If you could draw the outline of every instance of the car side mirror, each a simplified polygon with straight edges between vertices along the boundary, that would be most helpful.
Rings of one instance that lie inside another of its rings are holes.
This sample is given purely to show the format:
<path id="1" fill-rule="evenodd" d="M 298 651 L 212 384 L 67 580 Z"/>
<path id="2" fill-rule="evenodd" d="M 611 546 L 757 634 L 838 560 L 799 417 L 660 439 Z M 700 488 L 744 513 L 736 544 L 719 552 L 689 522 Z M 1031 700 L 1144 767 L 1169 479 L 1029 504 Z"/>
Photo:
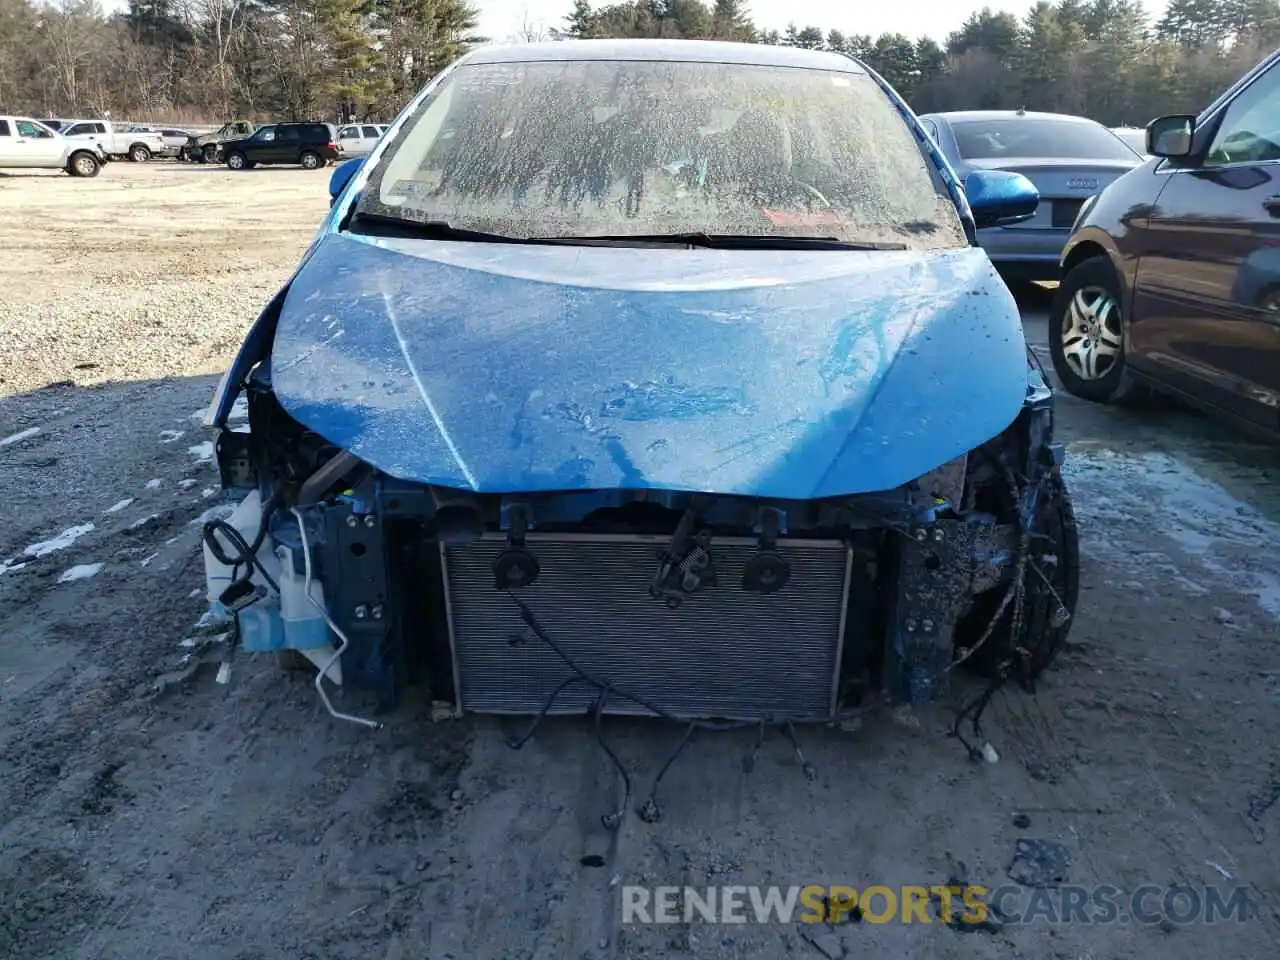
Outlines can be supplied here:
<path id="1" fill-rule="evenodd" d="M 332 207 L 352 179 L 361 168 L 365 158 L 358 157 L 346 160 L 335 167 L 330 177 L 329 184 L 330 206 Z"/>
<path id="2" fill-rule="evenodd" d="M 1146 127 L 1146 150 L 1148 154 L 1159 157 L 1175 159 L 1189 156 L 1192 151 L 1196 117 L 1189 115 L 1169 115 L 1155 119 Z"/>
<path id="3" fill-rule="evenodd" d="M 1020 222 L 1033 217 L 1039 205 L 1040 196 L 1036 187 L 1028 178 L 1020 174 L 1006 171 L 986 170 L 974 170 L 964 180 L 964 188 L 977 229 Z"/>

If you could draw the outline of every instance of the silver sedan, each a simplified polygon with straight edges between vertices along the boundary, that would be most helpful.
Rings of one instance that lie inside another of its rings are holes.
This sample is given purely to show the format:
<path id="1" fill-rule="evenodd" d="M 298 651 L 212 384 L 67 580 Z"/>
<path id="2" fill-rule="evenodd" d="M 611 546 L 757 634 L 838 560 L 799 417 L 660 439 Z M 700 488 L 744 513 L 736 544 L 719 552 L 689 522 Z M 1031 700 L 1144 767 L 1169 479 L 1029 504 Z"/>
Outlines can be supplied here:
<path id="1" fill-rule="evenodd" d="M 1145 160 L 1105 126 L 1085 118 L 1061 114 L 1020 111 L 945 112 L 921 115 L 920 120 L 962 180 L 975 169 L 1014 171 L 1030 178 L 1040 192 L 1041 202 L 1035 216 L 1023 222 L 980 230 L 977 239 L 995 265 L 1009 281 L 1057 280 L 1060 256 L 1083 202 Z"/>

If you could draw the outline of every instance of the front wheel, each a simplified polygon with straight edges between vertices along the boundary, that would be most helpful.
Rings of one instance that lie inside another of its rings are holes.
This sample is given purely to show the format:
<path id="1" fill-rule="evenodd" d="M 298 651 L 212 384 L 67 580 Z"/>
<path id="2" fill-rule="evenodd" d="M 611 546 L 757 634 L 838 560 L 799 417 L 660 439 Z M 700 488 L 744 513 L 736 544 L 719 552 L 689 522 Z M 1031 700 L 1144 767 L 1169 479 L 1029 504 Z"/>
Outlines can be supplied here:
<path id="1" fill-rule="evenodd" d="M 202 162 L 209 163 L 213 163 L 217 161 L 218 147 L 215 145 L 206 145 L 202 152 Z"/>
<path id="2" fill-rule="evenodd" d="M 249 169 L 250 165 L 247 160 L 244 154 L 237 152 L 229 154 L 226 160 L 226 164 L 230 169 L 238 171 Z"/>
<path id="3" fill-rule="evenodd" d="M 73 155 L 69 160 L 67 168 L 69 174 L 76 177 L 94 177 L 99 173 L 101 165 L 97 158 L 86 152 L 82 152 Z"/>
<path id="4" fill-rule="evenodd" d="M 1049 345 L 1054 368 L 1065 389 L 1073 395 L 1098 403 L 1110 403 L 1125 399 L 1136 390 L 1126 370 L 1124 350 L 1124 321 L 1120 286 L 1110 260 L 1104 256 L 1095 256 L 1074 267 L 1060 284 L 1049 313 Z"/>
<path id="5" fill-rule="evenodd" d="M 128 156 L 129 160 L 136 163 L 141 163 L 149 161 L 153 155 L 145 145 L 137 144 L 131 147 Z"/>
<path id="6" fill-rule="evenodd" d="M 322 164 L 321 156 L 313 151 L 304 151 L 300 156 L 299 163 L 305 169 L 311 170 L 318 169 Z"/>

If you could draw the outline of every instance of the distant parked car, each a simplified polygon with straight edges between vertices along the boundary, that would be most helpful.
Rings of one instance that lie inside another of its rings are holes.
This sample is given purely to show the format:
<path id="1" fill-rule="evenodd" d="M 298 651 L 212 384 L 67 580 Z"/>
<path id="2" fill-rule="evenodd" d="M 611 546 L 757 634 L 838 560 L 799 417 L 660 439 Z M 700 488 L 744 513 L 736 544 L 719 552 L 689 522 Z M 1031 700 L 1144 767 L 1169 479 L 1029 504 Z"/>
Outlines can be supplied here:
<path id="1" fill-rule="evenodd" d="M 331 124 L 317 122 L 272 124 L 261 127 L 249 138 L 224 142 L 221 147 L 227 166 L 234 170 L 246 170 L 260 164 L 295 164 L 307 169 L 315 169 L 342 158 L 337 145 L 336 130 Z"/>
<path id="2" fill-rule="evenodd" d="M 180 159 L 204 163 L 214 163 L 223 157 L 222 147 L 225 142 L 250 137 L 259 126 L 247 120 L 228 121 L 215 131 L 199 135 L 190 135 L 187 142 L 180 150 Z"/>
<path id="3" fill-rule="evenodd" d="M 1089 119 L 1062 114 L 1015 111 L 965 111 L 922 115 L 920 120 L 963 180 L 974 170 L 1002 170 L 1020 173 L 1029 178 L 1039 190 L 1041 202 L 1034 216 L 1022 222 L 979 230 L 979 242 L 1001 273 L 1010 281 L 1056 280 L 1063 246 L 1084 200 L 1143 162 L 1140 156 L 1104 126 Z"/>
<path id="4" fill-rule="evenodd" d="M 0 116 L 0 167 L 47 169 L 63 169 L 72 176 L 95 177 L 108 159 L 96 144 L 66 138 L 40 122 L 26 117 Z"/>
<path id="5" fill-rule="evenodd" d="M 117 131 L 132 133 L 149 133 L 159 138 L 161 144 L 154 144 L 152 150 L 153 156 L 176 157 L 189 138 L 190 134 L 184 131 L 164 130 L 148 124 L 122 124 L 116 126 Z"/>
<path id="6" fill-rule="evenodd" d="M 1198 116 L 1164 116 L 1147 127 L 1147 151 L 1160 159 L 1117 180 L 1086 205 L 1062 257 L 1062 281 L 1050 314 L 1050 344 L 1054 367 L 1067 391 L 1098 403 L 1123 400 L 1143 385 L 1176 395 L 1219 416 L 1280 438 L 1280 217 L 1280 54 L 1278 50 L 1237 82 Z"/>
<path id="7" fill-rule="evenodd" d="M 43 119 L 39 121 L 43 125 L 56 132 L 60 132 L 62 128 L 68 124 L 68 121 L 60 119 L 51 119 Z"/>
<path id="8" fill-rule="evenodd" d="M 390 125 L 380 124 L 348 124 L 338 128 L 338 146 L 344 158 L 367 156 Z"/>
<path id="9" fill-rule="evenodd" d="M 179 156 L 191 137 L 190 132 L 180 129 L 162 128 L 158 131 L 165 144 L 168 154 L 176 157 Z"/>
<path id="10" fill-rule="evenodd" d="M 125 157 L 134 162 L 147 162 L 155 154 L 164 152 L 165 147 L 159 134 L 146 130 L 130 129 L 131 124 L 117 126 L 106 120 L 73 120 L 60 133 L 70 138 L 98 143 L 110 158 Z"/>

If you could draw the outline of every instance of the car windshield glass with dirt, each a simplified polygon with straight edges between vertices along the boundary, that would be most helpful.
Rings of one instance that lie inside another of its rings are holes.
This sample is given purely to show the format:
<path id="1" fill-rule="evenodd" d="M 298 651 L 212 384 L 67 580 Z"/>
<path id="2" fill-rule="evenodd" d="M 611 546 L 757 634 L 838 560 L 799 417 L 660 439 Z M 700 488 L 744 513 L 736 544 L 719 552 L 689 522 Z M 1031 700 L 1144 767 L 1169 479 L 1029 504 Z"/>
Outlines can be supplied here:
<path id="1" fill-rule="evenodd" d="M 1136 153 L 1117 136 L 1101 126 L 1082 122 L 1068 122 L 1028 118 L 990 121 L 953 121 L 953 127 L 960 155 L 967 160 L 996 160 L 1006 158 L 1028 158 L 1049 157 L 1070 160 L 1082 159 L 1131 161 L 1135 159 Z"/>
<path id="2" fill-rule="evenodd" d="M 406 122 L 399 137 L 372 173 L 356 212 L 413 223 L 444 222 L 453 227 L 514 238 L 649 237 L 694 233 L 827 238 L 852 242 L 891 243 L 917 249 L 963 246 L 964 236 L 955 208 L 896 109 L 869 75 L 737 64 L 584 60 L 470 65 L 459 68 Z"/>

